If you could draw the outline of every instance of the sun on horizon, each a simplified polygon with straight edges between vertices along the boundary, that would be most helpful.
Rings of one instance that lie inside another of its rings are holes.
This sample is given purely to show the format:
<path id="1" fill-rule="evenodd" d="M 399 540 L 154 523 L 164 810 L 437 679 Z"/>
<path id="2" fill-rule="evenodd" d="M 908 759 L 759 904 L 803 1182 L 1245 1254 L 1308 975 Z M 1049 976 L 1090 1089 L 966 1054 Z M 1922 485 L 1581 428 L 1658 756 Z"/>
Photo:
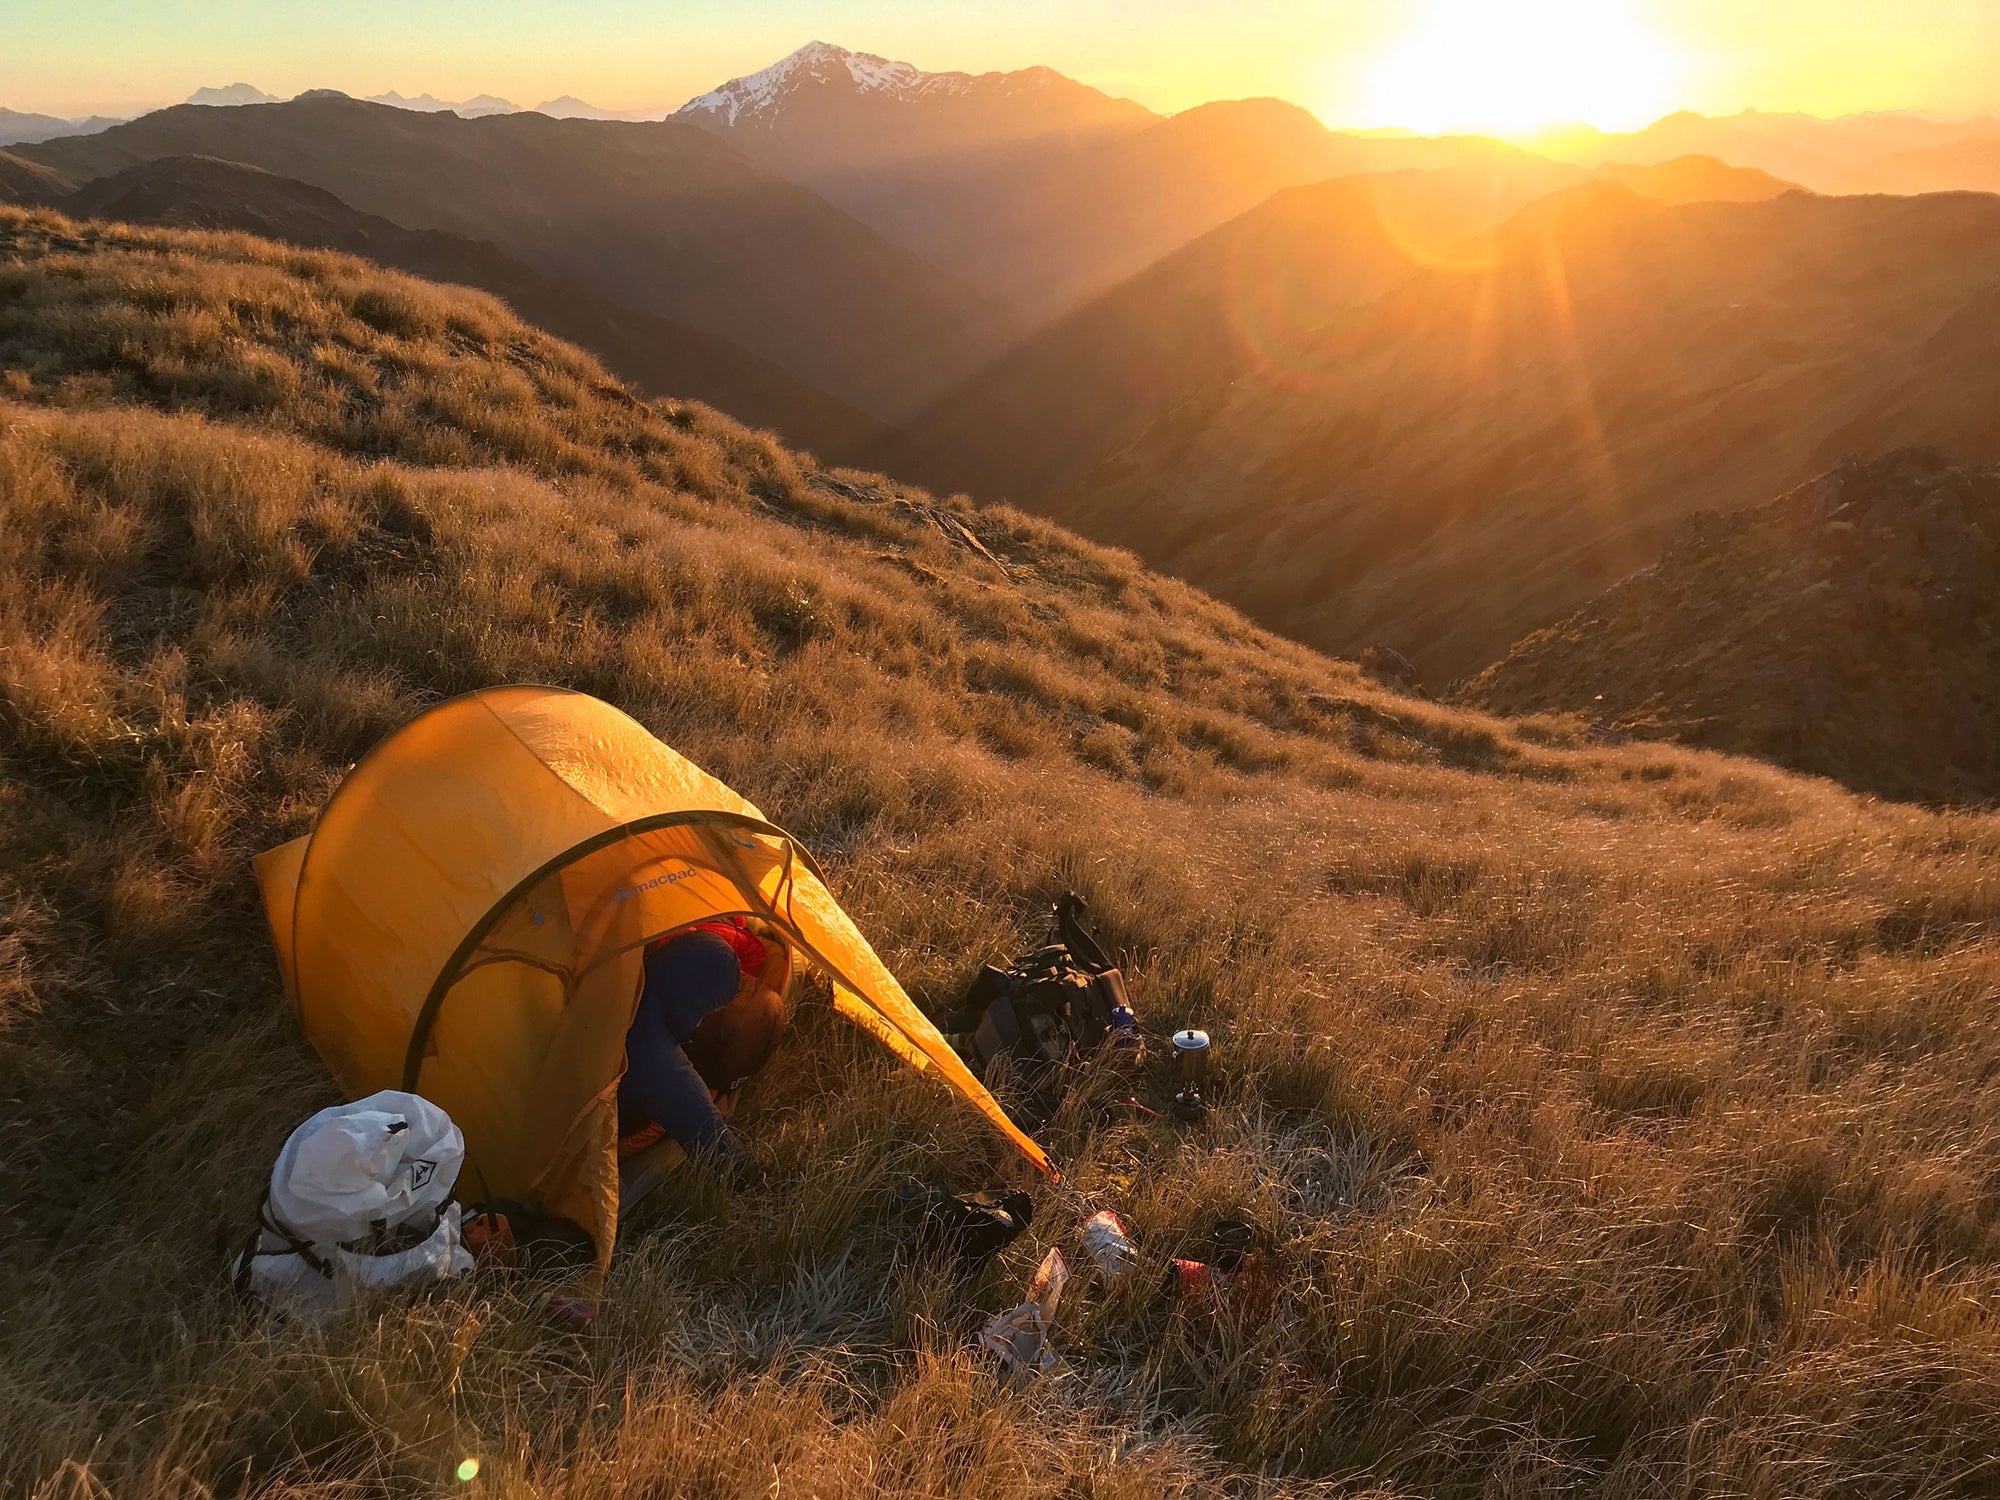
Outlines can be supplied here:
<path id="1" fill-rule="evenodd" d="M 1691 71 L 1687 52 L 1655 28 L 1639 0 L 1422 0 L 1413 20 L 1363 71 L 1359 102 L 1364 127 L 1402 127 L 1428 134 L 1467 131 L 1526 138 L 1558 125 L 1585 124 L 1608 130 L 1636 129 L 1672 111 Z"/>

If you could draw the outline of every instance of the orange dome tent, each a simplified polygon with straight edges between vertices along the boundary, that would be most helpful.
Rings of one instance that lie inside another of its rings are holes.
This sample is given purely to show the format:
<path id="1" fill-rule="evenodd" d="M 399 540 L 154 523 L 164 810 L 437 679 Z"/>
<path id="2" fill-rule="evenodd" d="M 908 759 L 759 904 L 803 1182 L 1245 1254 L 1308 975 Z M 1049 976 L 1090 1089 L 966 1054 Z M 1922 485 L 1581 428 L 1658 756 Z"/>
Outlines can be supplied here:
<path id="1" fill-rule="evenodd" d="M 592 1231 L 601 1269 L 615 1237 L 620 1198 L 615 1100 L 647 942 L 698 921 L 734 913 L 761 920 L 831 977 L 835 1007 L 917 1068 L 933 1068 L 1047 1174 L 1055 1175 L 1045 1153 L 1015 1125 L 895 980 L 834 898 L 807 852 L 744 799 L 663 744 L 623 712 L 585 694 L 536 686 L 476 691 L 428 711 L 387 738 L 350 772 L 309 835 L 262 854 L 255 863 L 288 994 L 313 1045 L 351 1097 L 399 1087 L 440 1103 L 463 1131 L 468 1154 L 459 1196 L 532 1200 Z"/>

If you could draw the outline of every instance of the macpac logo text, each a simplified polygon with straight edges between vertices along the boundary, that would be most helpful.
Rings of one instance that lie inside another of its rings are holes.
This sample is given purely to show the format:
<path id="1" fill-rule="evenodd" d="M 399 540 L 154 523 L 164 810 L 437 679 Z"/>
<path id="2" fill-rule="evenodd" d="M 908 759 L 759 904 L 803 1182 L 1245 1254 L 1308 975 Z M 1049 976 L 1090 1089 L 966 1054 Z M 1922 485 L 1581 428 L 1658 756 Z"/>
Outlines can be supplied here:
<path id="1" fill-rule="evenodd" d="M 621 901 L 634 898 L 638 895 L 662 886 L 674 884 L 691 877 L 698 872 L 692 867 L 685 867 L 680 870 L 661 874 L 632 888 L 624 888 L 615 892 L 613 899 Z"/>

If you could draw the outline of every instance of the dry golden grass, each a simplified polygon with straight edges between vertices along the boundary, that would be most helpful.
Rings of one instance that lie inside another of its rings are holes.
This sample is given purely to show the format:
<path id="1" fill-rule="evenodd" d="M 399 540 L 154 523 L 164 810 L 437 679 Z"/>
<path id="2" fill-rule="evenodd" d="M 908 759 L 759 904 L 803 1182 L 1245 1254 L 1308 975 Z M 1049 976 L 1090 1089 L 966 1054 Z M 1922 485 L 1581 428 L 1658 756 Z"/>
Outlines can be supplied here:
<path id="1" fill-rule="evenodd" d="M 2000 819 L 1883 806 L 1749 762 L 1657 747 L 1588 747 L 1564 720 L 1498 721 L 1386 695 L 1191 591 L 1036 521 L 815 469 L 702 408 L 634 404 L 584 358 L 513 324 L 495 303 L 240 239 L 129 231 L 0 214 L 0 350 L 12 370 L 0 430 L 0 1493 L 387 1497 L 444 1490 L 461 1455 L 482 1457 L 481 1489 L 514 1496 L 1370 1494 L 1977 1495 L 2000 1489 Z M 745 1116 L 769 1184 L 733 1197 L 690 1177 L 628 1226 L 601 1324 L 581 1336 L 552 1326 L 533 1287 L 482 1276 L 428 1300 L 381 1302 L 321 1333 L 264 1327 L 221 1283 L 282 1134 L 332 1090 L 284 1012 L 245 861 L 308 824 L 349 761 L 440 695 L 523 678 L 572 685 L 618 702 L 805 838 L 917 997 L 946 1006 L 975 966 L 1039 937 L 1042 903 L 1074 886 L 1124 953 L 1148 1031 L 1208 1025 L 1221 1059 L 1220 1105 L 1202 1130 L 1100 1121 L 1091 1081 L 1043 1134 L 1069 1172 L 992 1274 L 968 1289 L 909 1255 L 887 1209 L 905 1175 L 976 1185 L 1011 1168 L 962 1108 L 811 1008 Z M 1266 1226 L 1284 1267 L 1276 1315 L 1258 1324 L 1165 1313 L 1136 1284 L 1065 1307 L 1061 1370 L 1022 1395 L 997 1390 L 967 1342 L 1089 1204 L 1119 1207 L 1155 1265 L 1230 1211 Z M 401 333 L 361 317 L 370 298 L 418 309 Z"/>

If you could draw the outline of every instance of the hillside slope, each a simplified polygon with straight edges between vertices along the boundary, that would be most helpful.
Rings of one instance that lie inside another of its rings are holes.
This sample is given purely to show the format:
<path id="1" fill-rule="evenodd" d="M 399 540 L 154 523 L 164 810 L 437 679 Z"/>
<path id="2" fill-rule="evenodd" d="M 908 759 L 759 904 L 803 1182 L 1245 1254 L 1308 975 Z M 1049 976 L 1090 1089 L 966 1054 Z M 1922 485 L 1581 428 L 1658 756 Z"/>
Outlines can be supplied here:
<path id="1" fill-rule="evenodd" d="M 1431 172 L 1359 175 L 1286 190 L 1148 267 L 1017 346 L 921 412 L 872 455 L 872 462 L 931 486 L 1037 507 L 1184 403 L 1254 372 L 1282 371 L 1338 317 L 1377 298 L 1424 266 L 1456 255 L 1462 242 L 1486 231 L 1527 203 L 1574 180 L 1572 171 L 1531 162 Z"/>
<path id="2" fill-rule="evenodd" d="M 1646 165 L 1611 163 L 1597 169 L 1598 176 L 1614 180 L 1655 201 L 1672 204 L 1717 201 L 1744 202 L 1763 201 L 1793 191 L 1803 191 L 1801 186 L 1755 168 L 1732 166 L 1713 156 L 1692 155 Z"/>
<path id="3" fill-rule="evenodd" d="M 1750 506 L 1821 473 L 1844 455 L 1931 443 L 1970 461 L 2000 457 L 1993 302 L 2000 281 L 2000 198 L 1961 194 L 1911 199 L 1786 196 L 1765 202 L 1661 206 L 1608 183 L 1538 203 L 1494 237 L 1488 265 L 1428 271 L 1297 351 L 1282 368 L 1201 393 L 1037 509 L 1098 538 L 1130 538 L 1150 563 L 1217 592 L 1268 625 L 1345 655 L 1380 642 L 1403 651 L 1434 687 L 1489 664 L 1517 640 L 1653 559 L 1671 526 L 1696 509 Z"/>
<path id="4" fill-rule="evenodd" d="M 1856 801 L 1832 786 L 1682 748 L 1578 746 L 1559 724 L 1511 724 L 1384 694 L 1189 589 L 1011 510 L 943 506 L 887 480 L 820 469 L 704 410 L 636 400 L 592 362 L 470 291 L 437 288 L 328 253 L 0 211 L 0 1040 L 0 1491 L 376 1496 L 437 1492 L 467 1455 L 507 1494 L 1159 1495 L 1418 1493 L 1726 1493 L 1972 1495 L 1991 1487 L 2000 1395 L 1999 823 Z M 1124 961 L 1156 1059 L 1130 1086 L 1158 1101 L 1169 1029 L 1205 1024 L 1219 1052 L 1209 1122 L 1186 1133 L 1121 1112 L 1095 1077 L 1043 1133 L 1067 1170 L 993 1273 L 964 1283 L 909 1248 L 892 1206 L 904 1178 L 983 1186 L 1005 1159 L 949 1099 L 811 1004 L 738 1115 L 768 1180 L 736 1194 L 691 1176 L 627 1226 L 601 1321 L 583 1334 L 551 1326 L 539 1287 L 496 1274 L 309 1330 L 272 1325 L 231 1298 L 220 1274 L 283 1133 L 331 1092 L 284 1010 L 246 859 L 305 828 L 347 767 L 387 730 L 443 695 L 514 679 L 575 686 L 614 700 L 801 835 L 912 993 L 948 1006 L 978 965 L 1040 939 L 1047 901 L 1077 888 Z M 1125 1214 L 1145 1262 L 1110 1296 L 1075 1282 L 1055 1333 L 1066 1368 L 1018 1394 L 991 1380 L 970 1341 L 1090 1206 Z M 1257 1319 L 1151 1302 L 1166 1255 L 1195 1248 L 1218 1214 L 1251 1217 L 1271 1241 L 1274 1301 Z"/>
<path id="5" fill-rule="evenodd" d="M 56 202 L 75 189 L 77 183 L 55 170 L 5 151 L 0 151 L 0 203 L 31 206 L 45 206 Z"/>
<path id="6" fill-rule="evenodd" d="M 304 98 L 285 104 L 231 108 L 180 106 L 95 135 L 20 148 L 21 154 L 79 178 L 97 177 L 160 157 L 202 155 L 246 163 L 327 190 L 357 208 L 411 228 L 441 230 L 483 240 L 541 272 L 581 284 L 612 300 L 724 338 L 878 417 L 900 414 L 997 352 L 1014 330 L 992 305 L 907 251 L 899 249 L 802 188 L 761 172 L 710 133 L 682 123 L 613 123 L 516 113 L 469 120 L 340 98 Z"/>
<path id="7" fill-rule="evenodd" d="M 1137 133 L 1075 150 L 1047 166 L 1012 169 L 966 185 L 979 196 L 954 223 L 952 247 L 933 245 L 924 252 L 938 263 L 987 285 L 1001 278 L 1016 301 L 1033 314 L 1061 313 L 1285 189 L 1359 173 L 1480 167 L 1500 177 L 1545 172 L 1556 186 L 1566 170 L 1502 143 L 1478 138 L 1375 138 L 1330 131 L 1306 111 L 1278 100 L 1254 99 L 1198 106 Z"/>
<path id="8" fill-rule="evenodd" d="M 1581 181 L 1582 172 L 1531 157 L 1503 157 L 1474 166 L 1351 176 L 1283 191 L 1037 333 L 925 409 L 871 453 L 871 462 L 931 486 L 1039 508 L 1077 482 L 1094 464 L 1139 438 L 1153 424 L 1251 374 L 1284 378 L 1339 318 L 1383 295 L 1421 269 L 1478 260 L 1480 248 L 1467 244 L 1535 200 Z M 1794 186 L 1702 157 L 1650 167 L 1606 167 L 1599 172 L 1658 202 L 1751 201 L 1780 195 Z"/>
<path id="9" fill-rule="evenodd" d="M 1956 802 L 2000 803 L 2000 471 L 1956 470 L 1940 455 L 1915 450 L 1870 464 L 1850 464 L 1763 508 L 1723 515 L 1703 511 L 1676 526 L 1659 561 L 1554 626 L 1530 635 L 1463 689 L 1462 700 L 1503 713 L 1574 710 L 1621 731 L 1660 735 L 1768 758 L 1884 796 Z"/>
<path id="10" fill-rule="evenodd" d="M 648 394 L 703 400 L 749 425 L 777 429 L 789 442 L 834 460 L 853 458 L 876 441 L 880 426 L 853 407 L 789 377 L 782 370 L 710 334 L 635 311 L 578 286 L 541 275 L 482 242 L 439 231 L 409 230 L 380 217 L 361 213 L 325 191 L 241 164 L 202 157 L 169 157 L 135 166 L 93 181 L 79 191 L 50 200 L 68 214 L 171 227 L 231 229 L 306 247 L 339 250 L 431 280 L 471 286 L 500 297 L 524 320 L 593 351 L 616 374 Z"/>

